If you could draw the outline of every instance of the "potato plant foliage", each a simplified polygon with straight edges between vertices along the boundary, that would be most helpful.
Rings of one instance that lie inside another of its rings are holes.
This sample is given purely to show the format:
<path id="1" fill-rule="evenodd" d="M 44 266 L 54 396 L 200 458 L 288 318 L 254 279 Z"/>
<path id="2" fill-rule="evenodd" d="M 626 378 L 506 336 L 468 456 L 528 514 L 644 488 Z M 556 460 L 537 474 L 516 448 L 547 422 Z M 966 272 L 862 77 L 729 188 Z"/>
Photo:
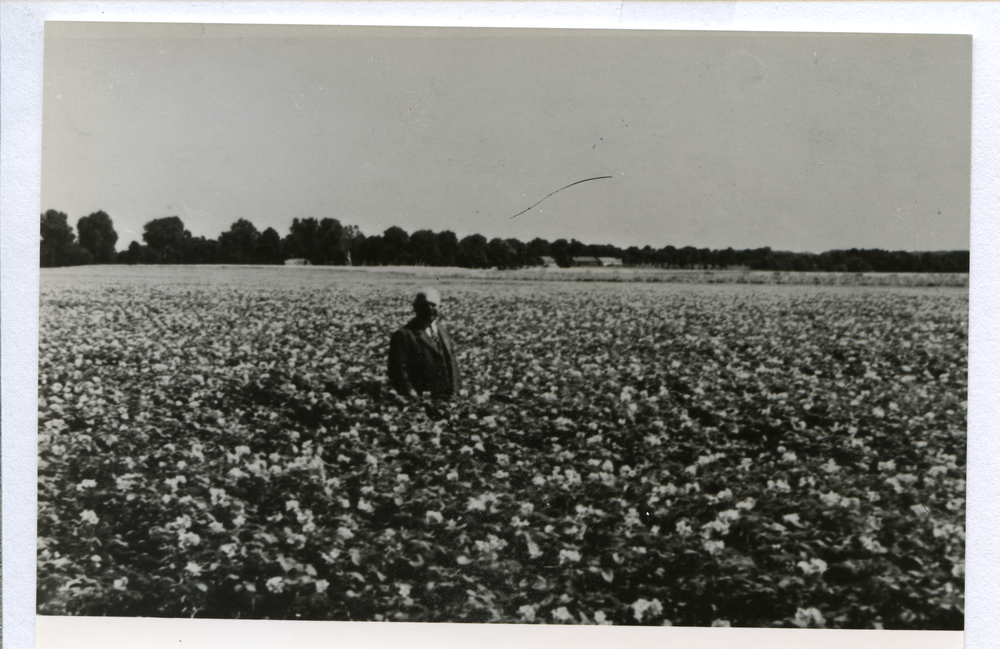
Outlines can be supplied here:
<path id="1" fill-rule="evenodd" d="M 39 368 L 38 569 L 37 611 L 42 614 L 243 618 L 961 629 L 963 624 L 968 295 L 966 289 L 934 289 L 450 281 L 443 284 L 444 314 L 460 352 L 467 393 L 455 401 L 402 402 L 384 384 L 388 336 L 407 319 L 413 282 L 402 277 L 328 273 L 318 280 L 276 279 L 283 271 L 213 269 L 208 279 L 154 268 L 140 277 L 44 275 L 42 279 Z"/>

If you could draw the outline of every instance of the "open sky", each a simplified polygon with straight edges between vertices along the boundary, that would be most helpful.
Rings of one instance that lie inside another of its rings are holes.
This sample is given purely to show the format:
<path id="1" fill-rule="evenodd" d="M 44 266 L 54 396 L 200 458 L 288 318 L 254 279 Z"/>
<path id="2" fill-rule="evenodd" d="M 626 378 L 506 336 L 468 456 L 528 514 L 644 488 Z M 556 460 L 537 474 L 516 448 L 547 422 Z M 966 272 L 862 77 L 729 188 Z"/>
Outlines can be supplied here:
<path id="1" fill-rule="evenodd" d="M 215 238 L 240 217 L 284 235 L 294 217 L 334 217 L 373 236 L 390 226 L 502 237 L 564 239 L 620 245 L 757 248 L 815 252 L 850 247 L 919 250 L 970 248 L 971 37 L 963 36 L 418 28 L 317 27 L 110 23 L 47 23 L 45 39 L 41 208 L 65 211 L 71 222 L 100 209 L 112 216 L 123 250 L 152 218 L 177 215 L 194 235 Z M 567 184 L 597 176 L 612 176 L 562 190 L 515 219 L 509 218 Z"/>

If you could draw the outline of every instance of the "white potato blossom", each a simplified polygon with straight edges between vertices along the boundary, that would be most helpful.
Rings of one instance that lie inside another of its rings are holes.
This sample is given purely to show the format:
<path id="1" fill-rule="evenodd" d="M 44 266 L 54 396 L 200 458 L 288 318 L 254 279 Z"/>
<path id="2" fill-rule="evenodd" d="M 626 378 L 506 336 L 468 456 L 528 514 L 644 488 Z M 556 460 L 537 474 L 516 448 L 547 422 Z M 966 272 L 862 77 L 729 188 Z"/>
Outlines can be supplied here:
<path id="1" fill-rule="evenodd" d="M 702 536 L 709 539 L 713 532 L 721 536 L 728 533 L 730 526 L 727 522 L 719 520 L 714 520 L 702 525 Z"/>
<path id="2" fill-rule="evenodd" d="M 840 504 L 842 497 L 835 492 L 831 491 L 831 492 L 825 494 L 821 493 L 819 495 L 821 502 L 826 505 L 831 507 Z"/>
<path id="3" fill-rule="evenodd" d="M 802 570 L 805 575 L 817 574 L 822 575 L 827 569 L 827 563 L 821 559 L 814 558 L 807 561 L 801 561 L 796 564 Z"/>
<path id="4" fill-rule="evenodd" d="M 783 479 L 776 480 L 778 481 L 768 480 L 767 485 L 769 489 L 773 489 L 777 491 L 786 493 L 791 491 L 791 487 L 787 481 Z"/>
<path id="5" fill-rule="evenodd" d="M 559 562 L 561 566 L 568 563 L 578 563 L 581 559 L 581 555 L 578 551 L 562 549 L 559 553 Z"/>
<path id="6" fill-rule="evenodd" d="M 793 622 L 798 626 L 806 628 L 810 628 L 825 627 L 826 621 L 824 617 L 820 611 L 813 607 L 805 609 L 798 608 Z"/>
<path id="7" fill-rule="evenodd" d="M 841 468 L 832 458 L 824 464 L 820 466 L 820 469 L 826 472 L 831 474 L 839 472 Z"/>
<path id="8" fill-rule="evenodd" d="M 492 534 L 489 534 L 486 540 L 476 540 L 475 545 L 478 551 L 484 553 L 490 553 L 498 551 L 502 549 L 508 545 L 507 541 Z"/>
<path id="9" fill-rule="evenodd" d="M 898 474 L 885 480 L 885 483 L 893 487 L 896 493 L 902 493 L 911 487 L 915 483 L 919 480 L 916 475 L 910 474 Z"/>
<path id="10" fill-rule="evenodd" d="M 564 605 L 552 611 L 550 615 L 555 621 L 560 622 L 569 622 L 574 621 L 573 616 Z"/>
<path id="11" fill-rule="evenodd" d="M 887 551 L 878 541 L 866 535 L 862 535 L 858 537 L 859 541 L 866 550 L 875 554 L 884 553 Z"/>
<path id="12" fill-rule="evenodd" d="M 80 513 L 80 518 L 83 522 L 95 525 L 99 522 L 98 516 L 91 510 L 86 510 Z"/>
<path id="13" fill-rule="evenodd" d="M 739 509 L 731 509 L 722 511 L 717 514 L 717 519 L 723 522 L 730 523 L 740 519 L 741 513 Z"/>
<path id="14" fill-rule="evenodd" d="M 663 614 L 663 608 L 661 602 L 657 599 L 648 600 L 640 598 L 633 603 L 631 605 L 635 619 L 639 622 L 643 622 L 644 619 L 651 620 Z"/>
<path id="15" fill-rule="evenodd" d="M 178 535 L 178 542 L 181 547 L 199 545 L 201 540 L 199 535 L 195 533 L 187 531 L 180 531 Z"/>
<path id="16" fill-rule="evenodd" d="M 483 511 L 487 510 L 490 504 L 497 502 L 498 496 L 493 493 L 485 493 L 477 497 L 468 499 L 467 506 L 467 510 L 472 511 Z"/>
<path id="17" fill-rule="evenodd" d="M 965 541 L 965 535 L 964 528 L 960 525 L 949 523 L 934 522 L 933 536 L 936 538 L 946 538 L 950 536 L 954 536 L 960 540 Z"/>
<path id="18" fill-rule="evenodd" d="M 625 516 L 624 523 L 626 527 L 633 527 L 641 525 L 640 517 L 638 513 L 635 508 L 630 508 Z"/>
<path id="19" fill-rule="evenodd" d="M 722 551 L 725 547 L 725 542 L 721 540 L 705 540 L 703 543 L 703 548 L 711 554 L 716 554 Z"/>

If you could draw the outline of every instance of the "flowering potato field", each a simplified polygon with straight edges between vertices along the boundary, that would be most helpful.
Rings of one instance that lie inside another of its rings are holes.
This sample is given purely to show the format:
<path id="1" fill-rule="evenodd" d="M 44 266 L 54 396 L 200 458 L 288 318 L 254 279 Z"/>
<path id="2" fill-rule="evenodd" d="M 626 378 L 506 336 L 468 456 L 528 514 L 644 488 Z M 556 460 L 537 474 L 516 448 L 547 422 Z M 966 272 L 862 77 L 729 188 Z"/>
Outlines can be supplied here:
<path id="1" fill-rule="evenodd" d="M 39 365 L 38 572 L 37 611 L 45 614 L 242 618 L 960 629 L 963 625 L 968 289 L 873 288 L 450 280 L 442 284 L 443 313 L 459 351 L 467 393 L 453 401 L 401 402 L 384 384 L 389 334 L 408 319 L 415 281 L 405 276 L 261 269 L 97 268 L 42 271 Z"/>

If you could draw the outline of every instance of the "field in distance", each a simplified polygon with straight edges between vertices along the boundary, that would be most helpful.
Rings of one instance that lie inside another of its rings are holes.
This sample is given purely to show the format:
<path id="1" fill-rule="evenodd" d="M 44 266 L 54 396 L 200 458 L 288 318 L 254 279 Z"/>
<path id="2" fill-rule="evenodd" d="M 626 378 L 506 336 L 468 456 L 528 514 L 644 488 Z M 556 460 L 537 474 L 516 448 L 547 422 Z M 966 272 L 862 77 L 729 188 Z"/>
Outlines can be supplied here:
<path id="1" fill-rule="evenodd" d="M 835 286 L 938 287 L 968 288 L 969 273 L 862 273 L 668 269 L 649 267 L 546 268 L 538 267 L 508 270 L 420 266 L 335 266 L 169 265 L 103 266 L 98 265 L 56 269 L 47 269 L 42 273 L 43 281 L 59 283 L 63 277 L 75 282 L 84 278 L 96 281 L 149 281 L 159 277 L 169 277 L 171 281 L 212 282 L 217 277 L 220 282 L 234 282 L 233 269 L 247 270 L 246 281 L 275 281 L 275 273 L 288 273 L 291 285 L 309 285 L 313 282 L 326 283 L 332 277 L 350 276 L 360 278 L 368 275 L 401 279 L 463 279 L 478 280 L 615 282 Z M 261 276 L 253 271 L 269 273 Z"/>
<path id="2" fill-rule="evenodd" d="M 884 287 L 672 282 L 491 281 L 539 271 L 473 271 L 467 276 L 436 274 L 443 269 L 116 267 L 42 269 L 39 336 L 38 613 L 246 618 L 961 629 L 963 624 L 968 291 L 965 287 Z M 460 351 L 467 392 L 452 402 L 402 402 L 384 387 L 388 336 L 409 317 L 413 288 L 433 280 L 443 288 L 445 316 Z"/>

